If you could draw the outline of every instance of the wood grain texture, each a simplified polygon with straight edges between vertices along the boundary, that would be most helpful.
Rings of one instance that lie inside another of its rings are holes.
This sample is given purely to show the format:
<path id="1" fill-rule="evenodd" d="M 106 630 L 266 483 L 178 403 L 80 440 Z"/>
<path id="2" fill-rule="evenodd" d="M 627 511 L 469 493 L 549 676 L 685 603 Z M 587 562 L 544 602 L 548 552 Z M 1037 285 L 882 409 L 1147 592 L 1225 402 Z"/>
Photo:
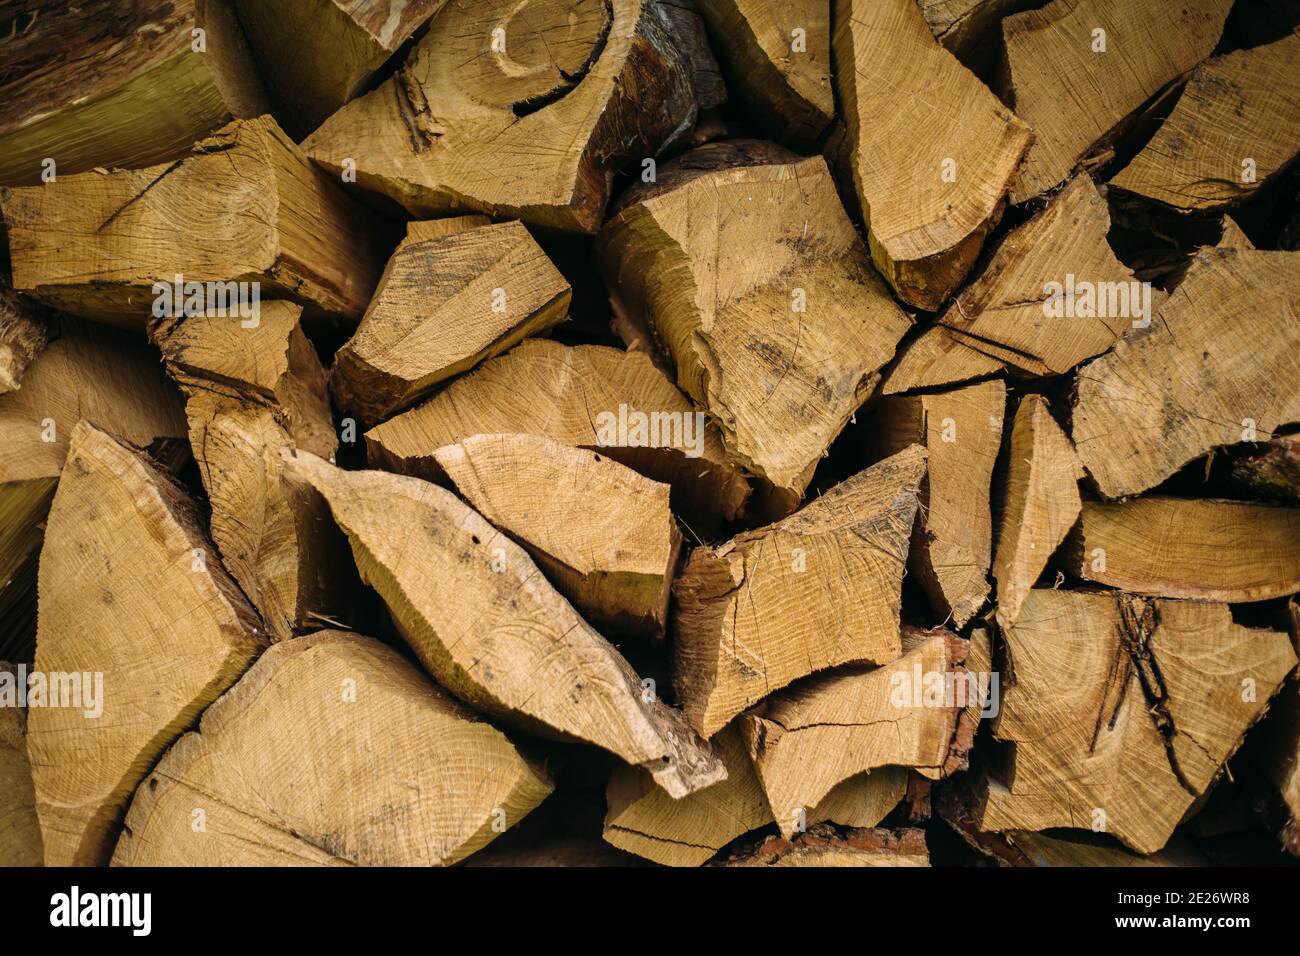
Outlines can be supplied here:
<path id="1" fill-rule="evenodd" d="M 4 706 L 0 706 L 0 867 L 32 867 L 42 865 L 44 857 L 40 827 L 36 811 L 32 772 L 26 745 L 26 709 L 6 700 Z M 0 661 L 0 681 L 12 681 L 13 692 L 17 694 L 18 669 Z"/>

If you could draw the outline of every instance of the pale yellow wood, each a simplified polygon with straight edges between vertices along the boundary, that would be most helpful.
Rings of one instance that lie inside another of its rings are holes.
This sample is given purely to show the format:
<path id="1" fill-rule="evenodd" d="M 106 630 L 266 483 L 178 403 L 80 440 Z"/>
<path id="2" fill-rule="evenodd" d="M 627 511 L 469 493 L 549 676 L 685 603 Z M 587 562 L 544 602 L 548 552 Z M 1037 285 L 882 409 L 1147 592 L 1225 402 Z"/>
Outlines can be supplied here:
<path id="1" fill-rule="evenodd" d="M 40 828 L 36 810 L 31 766 L 28 757 L 25 737 L 26 725 L 26 710 L 6 700 L 0 708 L 0 867 L 26 867 L 43 865 L 43 851 Z M 0 663 L 0 681 L 12 681 L 12 692 L 16 695 L 20 671 L 12 665 Z"/>
<path id="2" fill-rule="evenodd" d="M 1228 215 L 1224 215 L 1222 222 L 1222 233 L 1217 248 L 1230 248 L 1251 250 L 1256 248 L 1249 238 L 1234 219 Z"/>

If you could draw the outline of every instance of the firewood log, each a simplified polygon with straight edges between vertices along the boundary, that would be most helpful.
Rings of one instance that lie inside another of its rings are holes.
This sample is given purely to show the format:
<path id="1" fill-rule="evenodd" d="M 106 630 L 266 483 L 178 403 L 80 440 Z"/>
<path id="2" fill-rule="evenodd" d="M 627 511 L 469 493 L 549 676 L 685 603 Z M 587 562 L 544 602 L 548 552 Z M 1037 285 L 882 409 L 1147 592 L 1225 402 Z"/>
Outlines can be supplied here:
<path id="1" fill-rule="evenodd" d="M 1234 219 L 1228 215 L 1224 215 L 1222 219 L 1222 232 L 1217 248 L 1226 248 L 1252 250 L 1256 247 Z"/>
<path id="2" fill-rule="evenodd" d="M 923 867 L 931 865 L 923 830 L 917 829 L 890 830 L 884 829 L 852 829 L 842 835 L 833 828 L 823 824 L 790 840 L 774 836 L 765 838 L 758 846 L 739 849 L 719 865 L 746 867 L 756 866 L 809 867 Z"/>
<path id="3" fill-rule="evenodd" d="M 0 58 L 7 64 L 0 85 L 0 185 L 28 185 L 43 182 L 42 174 L 60 177 L 100 167 L 140 168 L 184 156 L 194 142 L 232 119 L 256 117 L 267 109 L 244 38 L 225 0 L 174 0 L 163 5 L 140 0 L 88 0 L 74 4 L 19 0 L 5 6 L 6 35 L 0 38 Z"/>
<path id="4" fill-rule="evenodd" d="M 768 143 L 708 144 L 663 167 L 661 182 L 632 190 L 597 238 L 597 253 L 616 310 L 647 327 L 682 389 L 720 425 L 729 458 L 770 485 L 774 516 L 793 512 L 827 448 L 870 392 L 910 323 L 872 267 L 868 252 L 842 207 L 823 158 L 802 159 Z"/>
<path id="5" fill-rule="evenodd" d="M 145 457 L 82 420 L 72 432 L 65 467 L 52 505 L 40 561 L 38 638 L 34 669 L 57 680 L 63 695 L 74 676 L 81 691 L 53 706 L 29 706 L 27 739 L 47 865 L 96 865 L 108 862 L 129 800 L 155 760 L 249 665 L 266 643 L 261 621 L 220 564 L 188 495 Z"/>
<path id="6" fill-rule="evenodd" d="M 310 157 L 336 174 L 353 169 L 358 184 L 393 198 L 417 217 L 474 209 L 558 231 L 592 233 L 599 226 L 615 172 L 624 164 L 649 158 L 692 127 L 696 116 L 690 43 L 675 38 L 660 0 L 539 0 L 524 7 L 514 0 L 448 0 L 398 71 L 376 89 L 341 108 L 303 143 Z"/>
<path id="7" fill-rule="evenodd" d="M 529 813 L 553 788 L 544 770 L 526 757 L 502 733 L 446 694 L 391 648 L 353 633 L 322 631 L 269 649 L 238 683 L 207 709 L 196 732 L 187 733 L 172 746 L 136 793 L 112 861 L 114 866 L 450 865 L 477 851 Z"/>
<path id="8" fill-rule="evenodd" d="M 19 296 L 13 291 L 4 269 L 0 266 L 0 395 L 17 390 L 27 369 L 48 343 L 48 320 L 43 310 Z M 7 258 L 5 252 L 0 252 L 0 262 Z"/>
<path id="9" fill-rule="evenodd" d="M 918 0 L 922 14 L 936 39 L 977 75 L 985 77 L 993 71 L 1001 51 L 1001 34 L 1000 23 L 1004 18 L 1034 5 L 1035 0 Z"/>
<path id="10" fill-rule="evenodd" d="M 473 508 L 523 546 L 554 585 L 599 630 L 609 636 L 627 634 L 658 641 L 663 639 L 672 582 L 682 551 L 682 537 L 669 509 L 669 488 L 597 453 L 567 446 L 541 435 L 476 435 L 437 450 L 434 457 L 459 492 Z"/>
<path id="11" fill-rule="evenodd" d="M 1231 466 L 1230 479 L 1233 485 L 1241 489 L 1251 496 L 1293 504 L 1300 505 L 1300 434 L 1276 435 L 1260 448 L 1234 460 Z"/>
<path id="12" fill-rule="evenodd" d="M 25 678 L 26 671 L 0 661 L 0 867 L 41 866 L 43 861 L 41 834 L 35 807 L 32 773 L 26 746 L 26 709 L 17 705 L 18 683 Z"/>
<path id="13" fill-rule="evenodd" d="M 680 713 L 660 702 L 624 658 L 547 584 L 526 552 L 448 491 L 415 478 L 371 471 L 345 472 L 306 452 L 285 450 L 287 471 L 311 483 L 325 498 L 350 543 L 361 578 L 380 593 L 404 639 L 439 683 L 480 711 L 531 732 L 595 744 L 629 763 L 646 767 L 664 789 L 676 798 L 726 778 L 722 763 L 687 726 Z"/>
<path id="14" fill-rule="evenodd" d="M 387 227 L 308 160 L 269 117 L 233 123 L 195 144 L 189 154 L 168 163 L 129 171 L 83 173 L 38 186 L 9 189 L 3 196 L 3 211 L 8 224 L 15 288 L 70 313 L 142 329 L 150 315 L 192 313 L 211 301 L 251 322 L 238 303 L 254 298 L 288 297 L 321 312 L 358 322 L 380 275 L 387 246 Z"/>
<path id="15" fill-rule="evenodd" d="M 988 234 L 1000 218 L 1008 185 L 1031 139 L 1030 129 L 1006 108 L 934 38 L 915 0 L 835 0 L 833 46 L 836 90 L 841 111 L 838 130 L 827 146 L 843 174 L 841 188 L 856 195 L 875 264 L 902 300 L 918 308 L 935 311 L 964 280 Z"/>
<path id="16" fill-rule="evenodd" d="M 913 446 L 845 481 L 779 523 L 743 533 L 719 547 L 698 547 L 674 585 L 673 640 L 673 682 L 688 721 L 701 734 L 711 737 L 744 710 L 779 689 L 810 673 L 850 662 L 888 663 L 900 655 L 900 593 L 919 487 L 925 471 L 925 451 Z"/>

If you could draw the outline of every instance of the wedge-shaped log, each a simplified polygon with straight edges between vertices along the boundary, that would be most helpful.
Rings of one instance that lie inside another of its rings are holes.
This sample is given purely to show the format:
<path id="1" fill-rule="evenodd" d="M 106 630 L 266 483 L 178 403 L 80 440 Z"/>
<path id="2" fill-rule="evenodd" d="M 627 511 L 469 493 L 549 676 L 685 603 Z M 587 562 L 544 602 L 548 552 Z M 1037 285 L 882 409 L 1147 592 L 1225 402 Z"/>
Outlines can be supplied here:
<path id="1" fill-rule="evenodd" d="M 526 759 L 504 735 L 438 688 L 395 651 L 369 638 L 338 631 L 323 631 L 270 648 L 238 683 L 207 709 L 197 730 L 178 739 L 137 792 L 112 861 L 115 866 L 279 866 L 328 865 L 411 866 L 450 865 L 475 852 L 530 813 L 553 789 L 544 769 Z M 194 828 L 195 813 L 202 813 L 204 828 Z"/>
<path id="2" fill-rule="evenodd" d="M 343 192 L 340 184 L 313 165 L 269 117 L 232 123 L 194 145 L 189 154 L 170 163 L 132 170 L 89 172 L 37 186 L 7 190 L 2 207 L 8 226 L 15 287 L 70 313 L 142 329 L 151 315 L 192 313 L 217 306 L 252 322 L 251 299 L 282 296 L 353 322 L 359 321 L 382 270 L 388 230 L 381 220 Z"/>
<path id="3" fill-rule="evenodd" d="M 992 572 L 997 583 L 997 620 L 1003 628 L 1014 622 L 1025 599 L 1076 520 L 1082 505 L 1078 485 L 1083 473 L 1071 442 L 1054 419 L 1046 400 L 1040 395 L 1027 395 L 1020 403 L 1014 419 Z"/>
<path id="4" fill-rule="evenodd" d="M 177 0 L 163 4 L 140 0 L 104 0 L 52 5 L 30 0 L 6 5 L 7 34 L 0 39 L 0 59 L 6 63 L 5 79 L 0 80 L 0 185 L 37 184 L 47 172 L 59 177 L 100 167 L 136 168 L 168 161 L 186 153 L 194 142 L 234 118 L 251 118 L 266 111 L 265 101 L 242 34 L 224 0 Z"/>
<path id="5" fill-rule="evenodd" d="M 905 654 L 894 662 L 875 669 L 852 667 L 814 677 L 772 696 L 741 719 L 740 727 L 778 825 L 788 837 L 803 808 L 815 807 L 840 782 L 860 773 L 887 766 L 911 767 L 932 780 L 955 768 L 951 756 L 966 698 L 967 674 L 962 666 L 969 643 L 944 630 L 909 633 Z"/>
<path id="6" fill-rule="evenodd" d="M 407 238 L 391 258 L 356 334 L 337 353 L 331 375 L 331 389 L 342 412 L 356 416 L 365 425 L 373 424 L 427 396 L 437 385 L 506 350 L 525 337 L 543 331 L 567 318 L 571 292 L 568 284 L 520 222 L 477 226 L 423 240 L 420 222 L 410 224 Z"/>
<path id="7" fill-rule="evenodd" d="M 1300 509 L 1245 502 L 1152 497 L 1112 503 L 1086 502 L 1062 556 L 1062 566 L 1079 577 L 1139 594 L 1229 603 L 1261 601 L 1300 592 Z"/>
<path id="8" fill-rule="evenodd" d="M 1234 52 L 1202 63 L 1192 74 L 1173 111 L 1134 160 L 1111 181 L 1112 188 L 1147 198 L 1183 213 L 1207 213 L 1221 210 L 1245 200 L 1300 154 L 1300 73 L 1294 68 L 1300 55 L 1300 33 L 1292 33 L 1276 42 Z"/>
<path id="9" fill-rule="evenodd" d="M 1087 175 L 1076 176 L 1038 215 L 1010 232 L 996 248 L 983 272 L 965 288 L 935 324 L 908 345 L 884 382 L 886 395 L 959 383 L 1009 369 L 1021 377 L 1053 376 L 1067 372 L 1082 362 L 1105 351 L 1136 322 L 1149 320 L 1154 293 L 1118 261 L 1107 242 L 1110 220 L 1107 205 Z"/>
<path id="10" fill-rule="evenodd" d="M 1267 439 L 1278 425 L 1300 419 L 1300 253 L 1208 248 L 1198 253 L 1182 282 L 1158 310 L 1150 328 L 1132 330 L 1108 353 L 1080 368 L 1073 402 L 1072 435 L 1081 461 L 1106 498 L 1133 496 L 1156 485 L 1191 461 L 1218 446 Z M 1270 316 L 1267 347 L 1259 346 L 1260 316 Z"/>
<path id="11" fill-rule="evenodd" d="M 1286 634 L 1235 625 L 1227 605 L 1146 599 L 1129 595 L 1036 589 L 1030 592 L 1015 623 L 1004 631 L 1015 681 L 1004 692 L 993 730 L 997 739 L 1015 743 L 1013 764 L 1005 779 L 992 779 L 974 820 L 980 830 L 1079 828 L 1108 832 L 1141 854 L 1161 850 L 1190 805 L 1206 791 L 1297 661 Z"/>
<path id="12" fill-rule="evenodd" d="M 591 448 L 655 480 L 672 485 L 672 507 L 700 533 L 739 516 L 750 491 L 747 482 L 726 458 L 720 435 L 644 354 L 599 346 L 566 347 L 551 340 L 527 340 L 451 385 L 426 403 L 365 433 L 368 460 L 387 469 L 439 481 L 444 476 L 433 455 L 439 448 L 476 434 L 518 432 L 544 435 L 576 447 Z"/>
<path id="13" fill-rule="evenodd" d="M 401 68 L 374 91 L 344 106 L 303 143 L 312 159 L 338 173 L 351 161 L 359 184 L 392 197 L 417 216 L 469 209 L 569 232 L 594 233 L 600 223 L 614 174 L 625 161 L 650 157 L 694 124 L 696 114 L 690 53 L 679 48 L 658 0 L 540 0 L 522 7 L 516 0 L 450 0 L 435 16 Z"/>
<path id="14" fill-rule="evenodd" d="M 841 129 L 828 145 L 842 172 L 843 188 L 856 194 L 875 264 L 900 297 L 910 305 L 935 311 L 966 277 L 986 237 L 1001 216 L 1006 190 L 1031 138 L 1031 132 L 934 38 L 915 0 L 834 0 L 834 49 Z"/>
<path id="15" fill-rule="evenodd" d="M 437 681 L 480 711 L 527 730 L 560 739 L 589 742 L 646 769 L 675 798 L 726 778 L 723 765 L 674 710 L 659 702 L 617 650 L 586 623 L 544 579 L 526 552 L 448 491 L 417 479 L 375 471 L 345 472 L 305 452 L 285 451 L 287 471 L 312 484 L 325 498 L 350 543 L 362 579 L 375 588 L 386 603 L 401 634 Z"/>
<path id="16" fill-rule="evenodd" d="M 721 426 L 729 458 L 771 486 L 771 509 L 777 517 L 794 511 L 822 456 L 875 384 L 910 323 L 872 267 L 868 252 L 842 207 L 823 158 L 802 158 L 766 143 L 727 143 L 701 147 L 664 166 L 660 183 L 633 191 L 597 238 L 597 255 L 616 309 L 649 330 L 683 390 Z"/>
<path id="17" fill-rule="evenodd" d="M 673 640 L 673 682 L 689 723 L 702 734 L 711 737 L 736 716 L 771 693 L 810 673 L 850 662 L 887 663 L 901 654 L 899 625 L 900 591 L 920 485 L 926 469 L 924 450 L 914 446 L 846 480 L 781 522 L 741 534 L 721 546 L 696 548 L 674 585 Z"/>
<path id="18" fill-rule="evenodd" d="M 1001 381 L 990 381 L 936 394 L 886 397 L 877 407 L 868 426 L 873 457 L 879 459 L 916 444 L 927 448 L 928 470 L 920 492 L 921 513 L 907 562 L 939 615 L 951 617 L 957 627 L 963 627 L 985 602 L 989 591 L 988 574 L 991 558 L 992 521 L 990 509 L 990 484 L 1001 441 L 1007 390 Z"/>
<path id="19" fill-rule="evenodd" d="M 924 831 L 919 829 L 890 830 L 881 828 L 852 829 L 842 834 L 824 823 L 792 839 L 769 836 L 756 846 L 739 848 L 720 865 L 731 867 L 925 867 L 931 865 Z"/>
<path id="20" fill-rule="evenodd" d="M 672 581 L 681 554 L 682 538 L 669 509 L 669 488 L 593 451 L 571 447 L 542 436 L 519 434 L 476 435 L 437 450 L 434 457 L 460 493 L 475 510 L 523 545 L 557 589 L 602 633 L 633 635 L 658 640 L 663 639 Z"/>
<path id="21" fill-rule="evenodd" d="M 237 679 L 266 644 L 261 621 L 223 568 L 200 526 L 196 507 L 181 488 L 143 456 L 83 421 L 72 432 L 67 463 L 52 505 L 40 563 L 38 635 L 34 671 L 79 678 L 71 687 L 59 678 L 60 707 L 28 705 L 28 745 L 47 865 L 95 865 L 108 862 L 131 794 L 166 747 L 196 720 L 201 711 Z"/>
<path id="22" fill-rule="evenodd" d="M 42 865 L 44 859 L 40 828 L 35 806 L 32 773 L 26 746 L 26 708 L 18 706 L 19 686 L 26 687 L 26 669 L 0 662 L 0 867 L 29 867 Z"/>
<path id="23" fill-rule="evenodd" d="M 1011 199 L 1016 204 L 1033 198 L 1066 180 L 1077 165 L 1106 150 L 1145 103 L 1206 58 L 1218 43 L 1232 0 L 1193 0 L 1180 4 L 1162 4 L 1150 9 L 1124 0 L 1054 0 L 1042 8 L 1024 11 L 1002 21 L 1006 63 L 1003 98 L 1034 131 L 1034 141 L 1012 186 Z"/>

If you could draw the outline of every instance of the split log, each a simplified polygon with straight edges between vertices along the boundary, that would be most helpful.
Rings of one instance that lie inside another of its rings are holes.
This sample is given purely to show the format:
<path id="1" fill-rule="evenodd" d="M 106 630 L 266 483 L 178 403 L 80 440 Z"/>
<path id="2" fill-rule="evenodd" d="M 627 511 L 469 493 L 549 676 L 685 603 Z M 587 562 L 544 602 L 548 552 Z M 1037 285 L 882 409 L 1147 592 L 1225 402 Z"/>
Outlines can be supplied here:
<path id="1" fill-rule="evenodd" d="M 1007 393 L 1002 381 L 989 381 L 938 394 L 885 397 L 878 405 L 868 426 L 872 458 L 879 459 L 916 444 L 927 449 L 927 472 L 920 491 L 920 515 L 908 558 L 908 567 L 916 577 L 937 614 L 962 627 L 979 611 L 988 595 L 992 531 L 990 484 L 1001 441 Z"/>
<path id="2" fill-rule="evenodd" d="M 0 268 L 0 396 L 18 389 L 26 370 L 48 343 L 48 321 L 42 310 L 17 295 Z M 0 251 L 0 260 L 6 256 Z"/>
<path id="3" fill-rule="evenodd" d="M 1300 55 L 1300 33 L 1293 33 L 1276 42 L 1238 51 L 1202 63 L 1192 74 L 1177 104 L 1147 145 L 1109 184 L 1117 191 L 1150 200 L 1181 213 L 1212 213 L 1243 202 L 1300 155 L 1300 76 L 1294 66 Z"/>
<path id="4" fill-rule="evenodd" d="M 812 678 L 768 698 L 741 719 L 740 726 L 764 790 L 782 833 L 789 836 L 802 808 L 815 807 L 839 783 L 856 774 L 886 766 L 906 766 L 933 780 L 960 768 L 951 756 L 969 681 L 962 664 L 967 652 L 967 642 L 944 630 L 910 633 L 904 655 L 894 662 L 875 669 L 849 668 Z"/>
<path id="5" fill-rule="evenodd" d="M 1003 630 L 1014 676 L 992 728 L 997 739 L 1015 743 L 1012 767 L 1004 779 L 991 779 L 983 805 L 976 810 L 975 823 L 979 830 L 1035 830 L 1070 827 L 1110 833 L 1140 854 L 1161 850 L 1189 807 L 1208 789 L 1297 660 L 1286 634 L 1236 625 L 1226 605 L 1140 598 L 1135 596 L 1036 589 L 1030 592 L 1015 623 Z"/>
<path id="6" fill-rule="evenodd" d="M 168 745 L 196 720 L 201 711 L 237 679 L 265 645 L 261 622 L 219 562 L 200 526 L 195 506 L 182 489 L 145 458 L 83 420 L 72 432 L 67 463 L 52 505 L 40 563 L 38 632 L 35 671 L 59 677 L 60 706 L 30 706 L 27 739 L 47 865 L 97 865 L 108 861 L 130 796 Z"/>
<path id="7" fill-rule="evenodd" d="M 720 435 L 644 354 L 599 346 L 567 347 L 549 340 L 528 340 L 452 384 L 423 405 L 366 432 L 367 460 L 386 469 L 438 481 L 444 477 L 433 456 L 437 449 L 473 435 L 516 432 L 544 435 L 572 446 L 592 449 L 653 479 L 672 485 L 672 508 L 702 533 L 739 516 L 750 491 L 747 482 L 726 459 Z"/>
<path id="8" fill-rule="evenodd" d="M 1106 239 L 1111 224 L 1106 202 L 1086 174 L 1074 178 L 1039 214 L 1003 238 L 981 274 L 963 290 L 937 322 L 906 347 L 885 381 L 884 393 L 891 394 L 958 383 L 998 373 L 1005 367 L 1021 377 L 1058 375 L 1105 351 L 1142 316 L 1142 307 L 1152 308 L 1150 285 L 1141 285 L 1116 257 Z"/>
<path id="9" fill-rule="evenodd" d="M 1237 249 L 1252 250 L 1256 247 L 1234 219 L 1230 216 L 1224 215 L 1221 222 L 1222 226 L 1221 238 L 1216 248 L 1227 249 Z"/>
<path id="10" fill-rule="evenodd" d="M 1245 441 L 1266 440 L 1279 424 L 1300 420 L 1300 258 L 1294 253 L 1228 249 L 1199 251 L 1182 282 L 1159 308 L 1150 328 L 1132 330 L 1107 354 L 1080 368 L 1073 403 L 1073 438 L 1081 461 L 1106 498 L 1130 497 L 1155 486 L 1194 459 L 1219 446 Z M 1273 316 L 1266 349 L 1258 346 L 1260 315 Z"/>
<path id="11" fill-rule="evenodd" d="M 96 167 L 138 168 L 168 161 L 185 154 L 194 142 L 234 118 L 252 118 L 265 112 L 265 100 L 241 32 L 224 0 L 173 0 L 165 5 L 137 0 L 100 0 L 52 5 L 35 0 L 7 4 L 5 36 L 0 37 L 0 59 L 6 64 L 4 80 L 0 80 L 0 185 L 39 184 L 51 158 L 55 176 L 84 172 Z"/>
<path id="12" fill-rule="evenodd" d="M 774 138 L 802 150 L 813 149 L 835 115 L 830 73 L 830 12 L 828 0 L 712 0 L 698 4 L 728 78 L 732 98 Z"/>
<path id="13" fill-rule="evenodd" d="M 18 683 L 25 678 L 26 671 L 0 661 L 0 867 L 29 867 L 42 865 L 43 855 L 40 827 L 36 811 L 32 775 L 26 744 L 26 709 L 17 705 Z"/>
<path id="14" fill-rule="evenodd" d="M 282 296 L 355 323 L 360 319 L 382 270 L 388 228 L 310 162 L 269 117 L 233 123 L 194 145 L 189 154 L 168 164 L 127 171 L 83 173 L 38 186 L 7 190 L 2 207 L 8 224 L 14 287 L 67 312 L 142 329 L 150 315 L 192 313 L 217 306 L 252 322 L 252 298 Z M 200 284 L 189 290 L 172 288 L 179 282 Z"/>
<path id="15" fill-rule="evenodd" d="M 1026 395 L 1017 410 L 1012 431 L 1000 523 L 994 556 L 993 571 L 997 586 L 997 622 L 1005 628 L 1015 621 L 1023 602 L 1075 522 L 1082 506 L 1077 482 L 1084 476 L 1072 444 L 1053 417 L 1046 400 L 1040 395 Z"/>
<path id="16" fill-rule="evenodd" d="M 482 712 L 534 733 L 595 744 L 629 763 L 643 766 L 676 798 L 726 778 L 722 764 L 673 709 L 658 701 L 622 656 L 546 583 L 525 551 L 446 490 L 417 479 L 375 471 L 344 472 L 305 452 L 285 451 L 287 472 L 311 483 L 323 495 L 349 541 L 361 578 L 379 592 L 404 639 L 439 683 Z"/>
<path id="17" fill-rule="evenodd" d="M 663 640 L 672 581 L 681 555 L 682 538 L 669 509 L 669 488 L 596 453 L 567 446 L 541 435 L 475 435 L 435 451 L 435 458 L 463 498 L 478 512 L 521 544 L 554 585 L 601 633 Z"/>
<path id="18" fill-rule="evenodd" d="M 841 187 L 855 194 L 867 229 L 872 256 L 881 273 L 904 301 L 922 310 L 936 310 L 962 282 L 1004 209 L 1004 195 L 1033 134 L 934 38 L 915 0 L 835 0 L 833 42 L 841 127 L 828 146 L 844 174 Z M 913 170 L 900 178 L 899 169 Z"/>
<path id="19" fill-rule="evenodd" d="M 519 752 L 505 735 L 447 695 L 390 647 L 353 633 L 322 631 L 269 649 L 238 683 L 207 709 L 197 731 L 185 734 L 171 748 L 138 791 L 112 861 L 115 866 L 268 866 L 337 865 L 404 866 L 450 865 L 475 852 L 525 816 L 552 791 L 546 772 Z"/>
<path id="20" fill-rule="evenodd" d="M 1139 594 L 1229 603 L 1262 601 L 1300 592 L 1300 509 L 1233 501 L 1149 497 L 1114 503 L 1086 502 L 1062 554 L 1061 565 L 1080 578 Z"/>
<path id="21" fill-rule="evenodd" d="M 425 223 L 411 223 L 405 240 L 391 258 L 354 337 L 337 352 L 330 386 L 341 411 L 369 426 L 428 396 L 439 384 L 503 352 L 527 336 L 538 334 L 567 318 L 571 294 L 569 285 L 520 222 L 474 225 L 466 222 L 463 229 L 450 224 L 433 227 L 440 234 L 426 239 Z"/>
<path id="22" fill-rule="evenodd" d="M 1001 52 L 1001 33 L 1000 24 L 1003 18 L 1032 6 L 1037 0 L 918 0 L 922 14 L 936 39 L 965 65 L 979 76 L 986 78 L 992 73 Z"/>
<path id="23" fill-rule="evenodd" d="M 1011 188 L 1011 202 L 1018 204 L 1034 198 L 1064 182 L 1078 166 L 1087 165 L 1108 149 L 1146 103 L 1210 55 L 1219 40 L 1232 0 L 1190 0 L 1182 4 L 1162 4 L 1150 9 L 1124 0 L 1055 0 L 1043 7 L 1016 14 L 1002 21 L 1005 49 L 1003 98 L 1034 131 L 1034 141 Z"/>
<path id="24" fill-rule="evenodd" d="M 696 117 L 690 44 L 675 39 L 659 0 L 539 0 L 524 7 L 514 0 L 448 0 L 400 69 L 377 89 L 343 107 L 303 143 L 310 157 L 333 172 L 354 169 L 358 185 L 390 196 L 417 217 L 469 209 L 565 232 L 593 233 L 600 224 L 614 174 L 624 163 L 653 156 L 692 127 Z"/>
<path id="25" fill-rule="evenodd" d="M 801 158 L 769 143 L 744 141 L 706 145 L 663 167 L 659 183 L 631 190 L 597 238 L 597 253 L 616 312 L 649 329 L 658 350 L 675 373 L 677 384 L 721 426 L 729 458 L 771 487 L 773 517 L 795 510 L 818 462 L 877 381 L 910 323 L 874 270 L 866 249 L 842 206 L 823 158 Z"/>
<path id="26" fill-rule="evenodd" d="M 1235 459 L 1232 463 L 1229 478 L 1233 485 L 1251 496 L 1300 505 L 1300 434 L 1276 435 L 1257 451 Z"/>
<path id="27" fill-rule="evenodd" d="M 925 472 L 925 451 L 915 446 L 846 480 L 781 522 L 737 536 L 720 547 L 698 547 L 674 585 L 673 639 L 673 682 L 690 726 L 710 738 L 748 707 L 807 674 L 850 662 L 888 663 L 901 654 L 899 619 L 902 580 L 920 484 Z"/>
<path id="28" fill-rule="evenodd" d="M 892 830 L 882 829 L 866 829 L 850 830 L 842 835 L 828 825 L 821 825 L 799 835 L 792 840 L 772 836 L 765 839 L 757 846 L 738 850 L 720 865 L 741 867 L 766 866 L 799 867 L 923 867 L 931 865 L 923 830 L 915 829 Z"/>

